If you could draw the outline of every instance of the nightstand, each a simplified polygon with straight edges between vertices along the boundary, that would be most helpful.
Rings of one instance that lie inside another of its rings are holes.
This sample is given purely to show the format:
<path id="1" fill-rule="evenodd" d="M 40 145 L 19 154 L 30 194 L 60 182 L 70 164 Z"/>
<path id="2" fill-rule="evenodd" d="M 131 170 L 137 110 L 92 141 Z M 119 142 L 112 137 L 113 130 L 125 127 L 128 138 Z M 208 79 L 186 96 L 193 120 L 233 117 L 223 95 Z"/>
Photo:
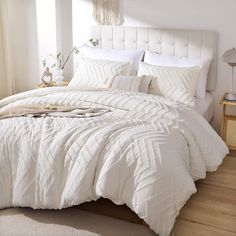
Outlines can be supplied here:
<path id="1" fill-rule="evenodd" d="M 42 83 L 37 85 L 37 88 L 42 88 L 51 87 L 66 86 L 70 83 L 67 81 L 63 81 L 61 85 L 57 85 L 56 82 L 52 82 L 49 86 L 46 86 L 46 85 Z"/>
<path id="2" fill-rule="evenodd" d="M 227 113 L 227 107 L 234 106 L 232 107 L 236 107 L 236 101 L 231 101 L 227 100 L 223 97 L 220 103 L 221 104 L 223 105 L 223 109 L 221 125 L 221 136 L 222 138 L 226 143 L 231 150 L 236 150 L 236 117 L 235 115 L 231 115 Z"/>

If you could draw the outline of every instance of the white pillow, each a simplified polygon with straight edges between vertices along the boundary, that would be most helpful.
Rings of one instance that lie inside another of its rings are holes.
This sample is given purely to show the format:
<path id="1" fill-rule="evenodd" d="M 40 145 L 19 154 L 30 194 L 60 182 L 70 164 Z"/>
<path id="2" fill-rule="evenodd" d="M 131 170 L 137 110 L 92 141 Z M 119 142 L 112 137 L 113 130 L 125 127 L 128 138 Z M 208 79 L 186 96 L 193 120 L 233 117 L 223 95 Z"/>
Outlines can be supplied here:
<path id="1" fill-rule="evenodd" d="M 155 65 L 162 66 L 176 67 L 185 68 L 190 67 L 201 66 L 201 70 L 198 77 L 197 82 L 195 94 L 195 96 L 201 99 L 205 98 L 206 91 L 207 81 L 209 69 L 212 61 L 212 58 L 202 58 L 196 59 L 182 58 L 178 58 L 173 56 L 161 55 L 155 52 L 147 51 L 146 50 L 145 55 L 144 62 Z"/>
<path id="2" fill-rule="evenodd" d="M 182 103 L 192 106 L 194 106 L 194 95 L 197 79 L 199 75 L 201 68 L 200 66 L 190 68 L 186 68 L 166 67 L 152 65 L 144 63 L 140 63 L 138 75 L 148 75 L 153 76 L 150 87 L 149 93 L 163 96 Z"/>
<path id="3" fill-rule="evenodd" d="M 79 65 L 75 74 L 68 86 L 70 87 L 89 88 L 110 88 L 116 76 L 123 75 L 130 75 L 132 67 L 131 68 L 131 63 L 127 62 L 119 62 L 103 60 L 99 60 L 84 58 L 80 58 Z"/>
<path id="4" fill-rule="evenodd" d="M 111 87 L 113 89 L 127 90 L 128 91 L 137 92 L 148 93 L 149 87 L 152 77 L 148 76 L 117 76 L 114 81 Z"/>
<path id="5" fill-rule="evenodd" d="M 137 75 L 138 68 L 139 62 L 141 62 L 143 58 L 144 54 L 144 51 L 126 50 L 125 50 L 103 49 L 99 48 L 86 47 L 82 49 L 82 53 L 83 57 L 95 59 L 109 60 L 114 61 L 128 61 L 132 62 L 132 75 Z"/>

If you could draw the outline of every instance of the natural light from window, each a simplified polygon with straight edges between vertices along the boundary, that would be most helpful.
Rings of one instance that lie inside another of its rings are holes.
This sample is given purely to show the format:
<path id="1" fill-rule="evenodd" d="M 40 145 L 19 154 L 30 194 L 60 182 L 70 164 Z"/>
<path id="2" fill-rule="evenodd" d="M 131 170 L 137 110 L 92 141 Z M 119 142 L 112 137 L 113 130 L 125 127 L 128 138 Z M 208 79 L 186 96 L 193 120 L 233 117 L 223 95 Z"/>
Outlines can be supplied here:
<path id="1" fill-rule="evenodd" d="M 46 58 L 49 53 L 56 53 L 57 49 L 56 30 L 56 5 L 55 0 L 36 0 L 37 25 L 38 31 L 38 44 L 39 52 L 40 66 L 41 70 L 43 69 L 42 65 L 42 61 Z"/>

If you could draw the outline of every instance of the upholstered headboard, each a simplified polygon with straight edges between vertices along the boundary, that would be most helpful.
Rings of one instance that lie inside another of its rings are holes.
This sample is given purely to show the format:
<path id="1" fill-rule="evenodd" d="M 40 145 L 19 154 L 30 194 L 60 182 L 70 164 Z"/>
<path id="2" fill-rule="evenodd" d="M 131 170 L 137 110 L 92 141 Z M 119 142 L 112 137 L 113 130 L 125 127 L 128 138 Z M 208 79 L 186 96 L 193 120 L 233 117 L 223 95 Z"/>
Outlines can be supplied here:
<path id="1" fill-rule="evenodd" d="M 217 71 L 217 58 L 218 40 L 218 36 L 216 32 L 199 30 L 186 30 L 147 28 L 134 27 L 112 26 L 92 26 L 91 31 L 91 36 L 99 40 L 99 47 L 109 49 L 132 50 L 152 50 L 164 55 L 171 55 L 179 57 L 197 58 L 212 57 L 213 61 L 208 78 L 207 90 L 212 91 L 216 89 Z"/>

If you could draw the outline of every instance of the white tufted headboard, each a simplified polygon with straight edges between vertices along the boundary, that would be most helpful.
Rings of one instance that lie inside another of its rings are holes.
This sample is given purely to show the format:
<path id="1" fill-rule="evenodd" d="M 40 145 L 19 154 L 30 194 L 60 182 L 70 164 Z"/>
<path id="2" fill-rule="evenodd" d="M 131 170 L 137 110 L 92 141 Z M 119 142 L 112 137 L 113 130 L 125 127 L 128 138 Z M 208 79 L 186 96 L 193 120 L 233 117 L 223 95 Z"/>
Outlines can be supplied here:
<path id="1" fill-rule="evenodd" d="M 152 50 L 164 55 L 171 55 L 179 57 L 197 58 L 210 57 L 214 59 L 209 73 L 208 79 L 207 90 L 212 91 L 216 89 L 217 75 L 217 60 L 218 38 L 217 33 L 212 31 L 192 30 L 180 30 L 149 28 L 114 26 L 92 26 L 91 31 L 91 37 L 99 40 L 99 47 L 107 49 L 134 50 Z"/>

